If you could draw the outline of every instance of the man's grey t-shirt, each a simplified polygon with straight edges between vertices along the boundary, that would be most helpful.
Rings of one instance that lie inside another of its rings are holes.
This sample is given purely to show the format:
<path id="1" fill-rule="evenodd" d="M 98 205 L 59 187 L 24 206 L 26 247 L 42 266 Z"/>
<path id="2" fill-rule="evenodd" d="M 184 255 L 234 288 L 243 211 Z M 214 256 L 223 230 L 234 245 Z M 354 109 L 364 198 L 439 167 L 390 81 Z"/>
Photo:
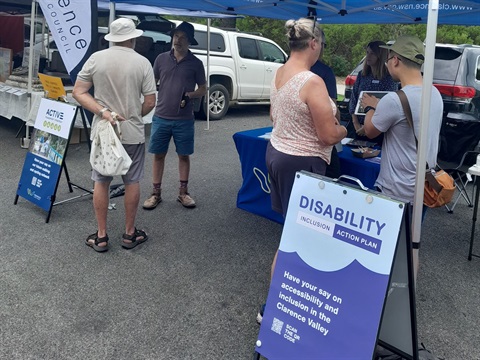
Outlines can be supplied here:
<path id="1" fill-rule="evenodd" d="M 122 46 L 113 46 L 107 49 L 96 52 L 90 56 L 79 73 L 77 78 L 83 81 L 94 83 L 94 96 L 98 103 L 118 113 L 127 120 L 120 122 L 123 144 L 139 144 L 145 142 L 145 134 L 142 116 L 142 96 L 155 94 L 156 88 L 152 67 L 148 60 L 130 48 Z M 92 128 L 97 125 L 100 117 L 95 113 Z"/>
<path id="2" fill-rule="evenodd" d="M 416 168 L 417 150 L 413 132 L 407 121 L 400 99 L 396 93 L 392 92 L 383 97 L 378 104 L 372 120 L 374 127 L 385 134 L 382 146 L 380 173 L 375 184 L 387 195 L 408 202 L 413 202 L 415 190 Z M 437 159 L 440 127 L 442 123 L 443 107 L 443 102 L 440 94 L 436 88 L 432 86 L 432 92 L 428 131 L 426 159 L 430 167 L 435 167 Z M 422 86 L 407 85 L 403 89 L 408 99 L 412 113 L 415 135 L 419 140 L 420 130 L 421 100 Z"/>

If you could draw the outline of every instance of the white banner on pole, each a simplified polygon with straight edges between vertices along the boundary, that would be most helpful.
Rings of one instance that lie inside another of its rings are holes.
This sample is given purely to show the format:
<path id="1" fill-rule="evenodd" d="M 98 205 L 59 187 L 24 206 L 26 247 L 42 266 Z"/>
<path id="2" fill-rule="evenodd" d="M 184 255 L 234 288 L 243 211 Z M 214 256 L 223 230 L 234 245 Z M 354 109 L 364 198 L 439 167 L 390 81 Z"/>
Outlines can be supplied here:
<path id="1" fill-rule="evenodd" d="M 68 72 L 69 73 L 79 64 L 87 53 L 92 38 L 91 33 L 92 26 L 91 23 L 91 0 L 38 0 L 51 32 L 59 51 Z"/>

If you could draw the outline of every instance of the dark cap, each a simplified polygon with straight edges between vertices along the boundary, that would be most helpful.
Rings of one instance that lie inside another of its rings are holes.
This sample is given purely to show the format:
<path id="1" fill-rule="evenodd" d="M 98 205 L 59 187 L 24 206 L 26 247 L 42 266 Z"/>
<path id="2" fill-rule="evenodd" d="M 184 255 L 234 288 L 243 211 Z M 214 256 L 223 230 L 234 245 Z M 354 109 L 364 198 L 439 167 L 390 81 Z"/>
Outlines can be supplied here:
<path id="1" fill-rule="evenodd" d="M 184 32 L 187 36 L 188 40 L 191 45 L 198 45 L 198 43 L 194 37 L 194 26 L 187 22 L 181 22 L 183 23 L 179 24 L 176 28 L 171 31 L 171 36 L 173 36 L 175 32 L 180 31 Z"/>
<path id="2" fill-rule="evenodd" d="M 425 59 L 424 54 L 424 45 L 422 41 L 418 38 L 414 36 L 401 36 L 391 45 L 380 45 L 379 47 L 388 49 L 420 65 L 422 65 Z"/>

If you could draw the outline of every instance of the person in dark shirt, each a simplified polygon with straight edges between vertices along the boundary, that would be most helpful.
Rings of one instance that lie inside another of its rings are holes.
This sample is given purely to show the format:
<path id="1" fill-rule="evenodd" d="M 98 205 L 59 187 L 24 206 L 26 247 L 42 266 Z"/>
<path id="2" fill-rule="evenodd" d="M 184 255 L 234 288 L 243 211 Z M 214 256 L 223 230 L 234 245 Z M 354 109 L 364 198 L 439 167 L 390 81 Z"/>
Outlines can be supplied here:
<path id="1" fill-rule="evenodd" d="M 336 78 L 332 69 L 327 65 L 321 61 L 324 51 L 326 47 L 326 42 L 325 35 L 322 29 L 320 29 L 321 33 L 322 42 L 322 46 L 319 57 L 315 64 L 311 67 L 310 71 L 311 71 L 323 79 L 324 81 L 329 95 L 336 104 L 337 101 L 337 95 Z M 327 167 L 325 175 L 331 178 L 337 178 L 341 175 L 341 171 L 340 162 L 335 145 L 332 149 L 332 151 L 330 163 Z M 341 112 L 337 111 L 336 116 L 337 120 L 340 121 L 340 113 Z"/>
<path id="2" fill-rule="evenodd" d="M 198 44 L 194 36 L 194 27 L 189 23 L 183 22 L 172 31 L 172 50 L 161 54 L 156 58 L 153 68 L 155 78 L 158 84 L 158 99 L 152 123 L 149 152 L 154 154 L 153 165 L 153 189 L 151 195 L 144 201 L 143 209 L 153 209 L 162 201 L 161 192 L 161 184 L 163 176 L 165 161 L 170 141 L 173 136 L 179 163 L 179 194 L 176 200 L 187 208 L 193 208 L 197 205 L 187 190 L 190 171 L 190 156 L 194 151 L 194 116 L 192 98 L 202 98 L 206 93 L 206 78 L 203 63 L 189 50 L 189 46 Z"/>
<path id="3" fill-rule="evenodd" d="M 363 68 L 358 74 L 351 93 L 349 107 L 349 111 L 352 117 L 352 121 L 357 135 L 356 138 L 373 141 L 381 145 L 384 136 L 380 136 L 371 140 L 365 137 L 365 132 L 363 127 L 365 116 L 354 114 L 361 91 L 397 91 L 399 87 L 398 82 L 394 81 L 389 73 L 385 63 L 387 59 L 387 51 L 381 47 L 386 45 L 381 41 L 371 41 L 366 48 L 366 55 Z"/>

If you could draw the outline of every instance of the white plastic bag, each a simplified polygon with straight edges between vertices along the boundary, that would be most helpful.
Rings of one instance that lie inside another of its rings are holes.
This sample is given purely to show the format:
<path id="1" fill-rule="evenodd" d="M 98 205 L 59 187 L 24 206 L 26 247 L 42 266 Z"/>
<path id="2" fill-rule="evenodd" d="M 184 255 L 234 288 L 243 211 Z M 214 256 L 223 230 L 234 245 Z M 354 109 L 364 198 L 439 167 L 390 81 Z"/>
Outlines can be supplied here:
<path id="1" fill-rule="evenodd" d="M 106 120 L 100 120 L 92 133 L 91 140 L 92 140 L 90 158 L 91 167 L 104 176 L 125 175 L 128 171 L 132 162 L 132 161 L 122 144 L 111 123 Z M 118 120 L 115 125 L 121 137 L 120 127 L 118 122 Z"/>

